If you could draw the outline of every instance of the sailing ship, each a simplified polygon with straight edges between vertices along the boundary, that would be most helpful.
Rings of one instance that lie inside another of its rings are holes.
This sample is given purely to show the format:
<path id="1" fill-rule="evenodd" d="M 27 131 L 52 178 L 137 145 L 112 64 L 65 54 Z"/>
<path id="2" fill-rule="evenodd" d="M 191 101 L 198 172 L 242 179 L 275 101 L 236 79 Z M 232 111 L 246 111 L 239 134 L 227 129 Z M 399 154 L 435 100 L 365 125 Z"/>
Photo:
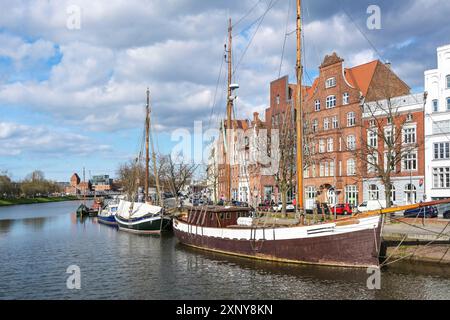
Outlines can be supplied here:
<path id="1" fill-rule="evenodd" d="M 150 92 L 147 88 L 147 101 L 146 110 L 145 133 L 146 156 L 145 165 L 145 178 L 144 203 L 140 203 L 132 201 L 127 201 L 121 200 L 118 206 L 117 213 L 114 217 L 120 230 L 140 234 L 158 234 L 164 231 L 170 230 L 172 225 L 172 221 L 171 217 L 165 214 L 164 208 L 161 197 L 161 192 L 159 182 L 159 178 L 156 167 L 156 156 L 153 142 L 150 138 L 151 134 L 150 101 Z M 154 174 L 156 180 L 157 194 L 156 199 L 159 203 L 159 207 L 150 203 L 149 190 L 149 167 L 150 157 L 149 153 L 150 143 L 151 143 Z"/>
<path id="2" fill-rule="evenodd" d="M 179 241 L 185 245 L 205 250 L 250 258 L 284 262 L 334 266 L 357 267 L 379 267 L 380 263 L 381 235 L 384 218 L 386 214 L 409 209 L 439 204 L 438 202 L 424 203 L 375 211 L 335 220 L 311 225 L 305 225 L 303 192 L 297 192 L 296 196 L 297 214 L 297 219 L 285 224 L 261 222 L 248 208 L 236 207 L 195 207 L 188 211 L 188 215 L 175 218 L 173 224 L 174 232 Z M 303 153 L 302 107 L 301 90 L 297 89 L 296 109 L 296 168 L 303 168 Z M 229 32 L 228 63 L 228 77 L 227 130 L 232 129 L 231 111 L 233 107 L 231 76 L 232 25 L 230 20 Z M 297 87 L 302 89 L 301 38 L 301 0 L 297 0 L 297 63 L 296 67 Z M 296 170 L 297 190 L 303 190 L 303 170 Z M 230 162 L 227 158 L 225 174 L 231 188 Z M 231 190 L 227 190 L 230 199 Z M 228 159 L 230 153 L 225 151 Z"/>

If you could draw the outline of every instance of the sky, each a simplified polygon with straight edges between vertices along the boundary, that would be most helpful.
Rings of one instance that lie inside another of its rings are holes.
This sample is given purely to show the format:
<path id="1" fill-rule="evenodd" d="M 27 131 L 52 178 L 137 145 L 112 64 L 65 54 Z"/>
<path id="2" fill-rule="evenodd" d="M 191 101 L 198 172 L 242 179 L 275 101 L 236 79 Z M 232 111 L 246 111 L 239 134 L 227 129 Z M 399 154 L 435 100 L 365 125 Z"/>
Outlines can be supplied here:
<path id="1" fill-rule="evenodd" d="M 150 88 L 153 124 L 157 152 L 170 153 L 181 141 L 174 140 L 180 132 L 193 133 L 194 121 L 201 122 L 204 130 L 217 127 L 219 119 L 225 115 L 225 73 L 223 58 L 229 16 L 233 22 L 234 82 L 239 83 L 236 117 L 251 118 L 254 111 L 262 113 L 269 103 L 269 83 L 279 77 L 288 74 L 294 83 L 295 53 L 295 0 L 64 0 L 0 0 L 1 7 L 0 16 L 0 171 L 5 171 L 18 181 L 34 170 L 42 170 L 48 179 L 67 182 L 73 172 L 81 173 L 84 166 L 88 176 L 99 174 L 115 175 L 118 165 L 137 156 L 140 151 L 145 114 L 146 88 Z M 391 62 L 393 70 L 416 92 L 423 91 L 423 72 L 436 67 L 436 48 L 450 43 L 450 0 L 303 0 L 303 45 L 304 83 L 312 82 L 325 55 L 335 52 L 345 60 L 345 66 L 350 67 L 377 59 Z M 366 22 L 373 12 L 366 12 L 371 4 L 380 8 L 380 29 L 369 29 Z"/>

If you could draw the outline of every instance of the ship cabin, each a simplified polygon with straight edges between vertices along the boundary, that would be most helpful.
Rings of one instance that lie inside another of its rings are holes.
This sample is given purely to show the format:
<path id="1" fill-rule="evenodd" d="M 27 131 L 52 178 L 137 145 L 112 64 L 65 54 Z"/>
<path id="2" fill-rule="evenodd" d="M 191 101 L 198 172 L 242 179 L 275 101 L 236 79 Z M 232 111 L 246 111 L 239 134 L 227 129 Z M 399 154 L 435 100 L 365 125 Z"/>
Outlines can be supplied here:
<path id="1" fill-rule="evenodd" d="M 229 208 L 221 206 L 208 206 L 206 207 L 194 207 L 188 211 L 188 215 L 185 219 L 188 224 L 198 226 L 204 227 L 219 228 L 225 228 L 239 225 L 238 224 L 238 219 L 244 217 L 252 217 L 252 209 L 247 207 L 229 207 Z"/>

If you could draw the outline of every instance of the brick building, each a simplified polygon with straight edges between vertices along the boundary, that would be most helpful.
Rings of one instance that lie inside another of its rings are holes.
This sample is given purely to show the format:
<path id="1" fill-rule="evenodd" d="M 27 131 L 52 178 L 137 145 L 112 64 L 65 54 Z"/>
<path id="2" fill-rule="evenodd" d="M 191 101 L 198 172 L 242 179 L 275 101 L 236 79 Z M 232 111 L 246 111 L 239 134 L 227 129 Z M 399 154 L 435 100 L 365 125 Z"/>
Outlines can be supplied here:
<path id="1" fill-rule="evenodd" d="M 304 160 L 307 165 L 304 175 L 305 195 L 306 199 L 305 204 L 306 209 L 311 209 L 316 201 L 330 203 L 349 203 L 356 205 L 363 201 L 363 180 L 366 175 L 356 155 L 361 152 L 361 145 L 364 141 L 365 131 L 362 118 L 363 114 L 362 107 L 365 103 L 389 97 L 405 95 L 409 93 L 410 88 L 394 74 L 390 67 L 377 60 L 351 68 L 343 68 L 343 60 L 334 53 L 330 56 L 326 56 L 319 69 L 319 75 L 303 97 L 304 121 L 306 132 L 305 137 L 306 147 Z"/>
<path id="2" fill-rule="evenodd" d="M 370 173 L 358 156 L 362 151 L 362 146 L 368 142 L 368 133 L 370 129 L 370 117 L 364 113 L 364 106 L 384 99 L 396 97 L 402 106 L 401 119 L 415 127 L 416 142 L 423 133 L 423 113 L 420 109 L 420 97 L 418 103 L 411 103 L 409 95 L 410 89 L 392 70 L 389 64 L 384 64 L 377 60 L 350 68 L 343 68 L 344 61 L 334 53 L 325 58 L 319 69 L 319 74 L 310 87 L 303 87 L 303 121 L 305 128 L 304 177 L 305 207 L 310 210 L 316 201 L 331 203 L 348 203 L 356 205 L 375 195 L 366 191 L 375 183 L 376 174 Z M 275 128 L 280 132 L 288 128 L 292 138 L 292 149 L 295 155 L 295 113 L 296 85 L 289 83 L 287 75 L 270 83 L 270 106 L 265 111 L 265 121 L 260 120 L 257 113 L 252 121 L 235 120 L 233 126 L 243 131 L 244 147 L 231 146 L 232 158 L 232 196 L 234 200 L 247 201 L 254 206 L 266 200 L 277 202 L 281 200 L 277 183 L 279 175 L 267 172 L 266 167 L 272 164 L 261 164 L 251 160 L 253 154 L 265 148 L 261 140 L 261 132 L 265 132 L 270 146 L 270 139 Z M 409 201 L 417 201 L 421 196 L 420 186 L 423 181 L 423 150 L 419 145 L 415 154 L 409 157 L 405 168 L 418 168 L 413 170 L 402 169 L 406 162 L 402 162 L 395 174 L 394 187 L 399 193 L 394 195 L 397 203 L 408 197 Z M 219 165 L 219 195 L 227 195 L 228 183 L 225 178 L 225 165 Z M 220 135 L 216 148 L 219 152 L 219 163 L 224 163 L 224 155 L 223 134 Z M 295 197 L 295 165 L 288 194 L 288 201 Z M 404 183 L 406 178 L 413 182 L 408 184 L 409 192 L 407 197 Z M 233 144 L 240 140 L 239 134 L 233 134 Z M 379 199 L 383 198 L 382 187 L 379 191 Z M 267 155 L 274 151 L 268 147 Z M 415 186 L 417 192 L 413 194 Z"/>

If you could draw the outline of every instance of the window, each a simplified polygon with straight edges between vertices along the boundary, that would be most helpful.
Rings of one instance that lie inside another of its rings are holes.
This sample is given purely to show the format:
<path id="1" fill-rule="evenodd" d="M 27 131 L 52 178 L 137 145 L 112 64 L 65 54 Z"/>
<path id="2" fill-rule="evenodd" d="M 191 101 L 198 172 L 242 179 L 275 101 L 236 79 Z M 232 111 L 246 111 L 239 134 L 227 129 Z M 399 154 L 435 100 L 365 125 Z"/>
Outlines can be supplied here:
<path id="1" fill-rule="evenodd" d="M 376 129 L 371 129 L 373 130 L 369 130 L 368 135 L 368 144 L 370 147 L 377 148 L 378 144 L 378 133 Z"/>
<path id="2" fill-rule="evenodd" d="M 313 164 L 312 169 L 312 175 L 314 179 L 316 176 L 316 166 L 317 165 Z"/>
<path id="3" fill-rule="evenodd" d="M 406 122 L 412 122 L 413 120 L 413 115 L 412 114 L 408 114 L 406 118 Z"/>
<path id="4" fill-rule="evenodd" d="M 328 96 L 326 99 L 326 108 L 329 109 L 336 107 L 336 96 L 332 95 L 334 96 Z"/>
<path id="5" fill-rule="evenodd" d="M 339 123 L 338 118 L 337 116 L 333 116 L 332 119 L 332 128 L 334 129 L 338 129 L 339 127 Z"/>
<path id="6" fill-rule="evenodd" d="M 395 171 L 395 153 L 391 153 L 385 152 L 384 165 L 385 171 L 389 170 L 391 171 Z"/>
<path id="7" fill-rule="evenodd" d="M 324 170 L 325 168 L 324 175 L 326 177 L 330 176 L 329 175 L 329 164 L 330 163 L 326 162 L 324 164 Z"/>
<path id="8" fill-rule="evenodd" d="M 345 202 L 353 206 L 357 206 L 358 204 L 358 190 L 357 186 L 353 185 L 350 185 L 345 187 Z"/>
<path id="9" fill-rule="evenodd" d="M 333 77 L 331 78 L 330 78 L 326 80 L 326 85 L 325 83 L 326 88 L 328 88 L 335 87 L 336 85 L 336 79 L 337 78 Z"/>
<path id="10" fill-rule="evenodd" d="M 375 154 L 369 154 L 367 157 L 367 172 L 370 173 L 374 173 L 378 172 L 378 163 L 379 158 L 377 153 L 373 153 Z"/>
<path id="11" fill-rule="evenodd" d="M 450 167 L 443 167 L 439 168 L 433 168 L 433 188 L 436 189 L 450 188 Z"/>
<path id="12" fill-rule="evenodd" d="M 409 144 L 415 143 L 416 141 L 416 127 L 408 127 L 403 129 L 403 133 L 404 139 L 403 138 L 404 143 Z"/>
<path id="13" fill-rule="evenodd" d="M 304 178 L 307 178 L 305 179 L 309 178 L 309 168 L 306 168 L 304 171 Z"/>
<path id="14" fill-rule="evenodd" d="M 347 138 L 347 149 L 350 150 L 355 150 L 356 148 L 356 137 L 353 135 L 349 135 Z"/>
<path id="15" fill-rule="evenodd" d="M 324 125 L 324 130 L 329 130 L 329 126 L 330 122 L 329 123 L 329 118 L 324 118 L 324 122 L 323 127 Z"/>
<path id="16" fill-rule="evenodd" d="M 393 122 L 391 117 L 390 116 L 387 120 L 387 124 L 390 125 L 392 125 Z"/>
<path id="17" fill-rule="evenodd" d="M 391 194 L 390 198 L 392 205 L 396 200 L 396 191 L 395 186 L 392 185 L 391 188 Z"/>
<path id="18" fill-rule="evenodd" d="M 375 127 L 376 125 L 375 119 L 374 121 L 373 119 L 369 121 L 369 126 L 371 127 Z"/>
<path id="19" fill-rule="evenodd" d="M 351 159 L 347 160 L 347 174 L 348 176 L 352 176 L 356 175 L 356 164 L 354 159 Z"/>
<path id="20" fill-rule="evenodd" d="M 405 193 L 406 203 L 411 204 L 413 204 L 417 202 L 417 193 L 416 188 L 415 186 L 411 184 L 407 184 L 405 187 Z"/>
<path id="21" fill-rule="evenodd" d="M 320 166 L 319 177 L 324 177 L 324 170 L 325 172 L 324 164 L 322 163 L 320 163 Z"/>
<path id="22" fill-rule="evenodd" d="M 334 150 L 334 142 L 333 138 L 328 138 L 327 143 L 327 152 L 333 152 Z"/>
<path id="23" fill-rule="evenodd" d="M 316 119 L 314 119 L 312 123 L 312 129 L 313 133 L 316 133 L 318 130 L 318 120 Z"/>
<path id="24" fill-rule="evenodd" d="M 409 153 L 403 156 L 403 165 L 402 167 L 403 171 L 417 171 L 417 153 L 415 152 L 413 153 Z"/>
<path id="25" fill-rule="evenodd" d="M 355 112 L 349 112 L 347 115 L 347 127 L 352 127 L 356 125 L 356 119 Z"/>
<path id="26" fill-rule="evenodd" d="M 372 185 L 369 186 L 369 200 L 379 200 L 379 189 L 377 185 L 372 184 Z"/>
<path id="27" fill-rule="evenodd" d="M 344 93 L 343 96 L 343 105 L 348 105 L 349 103 L 349 93 Z"/>
<path id="28" fill-rule="evenodd" d="M 319 139 L 319 153 L 325 153 L 325 142 L 322 138 L 320 141 Z"/>
<path id="29" fill-rule="evenodd" d="M 434 159 L 437 160 L 446 159 L 450 159 L 450 144 L 449 142 L 445 142 L 443 143 L 435 143 L 434 146 Z"/>
<path id="30" fill-rule="evenodd" d="M 280 97 L 278 94 L 276 97 L 276 104 L 279 105 L 280 103 Z"/>
<path id="31" fill-rule="evenodd" d="M 329 166 L 330 170 L 330 176 L 335 176 L 335 162 L 330 162 Z"/>
<path id="32" fill-rule="evenodd" d="M 393 146 L 394 142 L 394 134 L 392 128 L 393 127 L 388 127 L 384 129 L 385 133 L 385 146 Z"/>
<path id="33" fill-rule="evenodd" d="M 446 100 L 447 104 L 447 110 L 450 110 L 450 98 L 449 96 Z"/>
<path id="34" fill-rule="evenodd" d="M 433 112 L 438 112 L 438 100 L 436 99 L 432 101 L 433 108 Z"/>
<path id="35" fill-rule="evenodd" d="M 320 111 L 321 107 L 321 103 L 320 100 L 316 100 L 315 103 L 315 110 L 316 112 Z"/>
<path id="36" fill-rule="evenodd" d="M 447 75 L 446 78 L 446 88 L 449 89 L 450 89 L 450 75 Z"/>
<path id="37" fill-rule="evenodd" d="M 316 193 L 317 195 L 316 188 L 314 187 L 307 187 L 306 190 L 306 198 L 311 200 L 316 198 Z"/>

